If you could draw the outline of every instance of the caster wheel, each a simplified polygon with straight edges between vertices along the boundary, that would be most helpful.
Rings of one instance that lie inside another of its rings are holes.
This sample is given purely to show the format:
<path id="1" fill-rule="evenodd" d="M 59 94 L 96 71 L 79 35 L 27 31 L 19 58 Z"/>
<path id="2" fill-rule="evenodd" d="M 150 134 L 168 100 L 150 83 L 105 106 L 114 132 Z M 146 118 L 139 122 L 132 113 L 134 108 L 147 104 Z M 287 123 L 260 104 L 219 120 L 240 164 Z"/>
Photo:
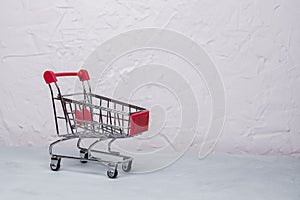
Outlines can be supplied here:
<path id="1" fill-rule="evenodd" d="M 108 177 L 113 179 L 117 177 L 118 176 L 118 172 L 117 169 L 110 169 L 107 171 L 107 175 Z"/>
<path id="2" fill-rule="evenodd" d="M 88 157 L 88 152 L 85 150 L 80 150 L 80 157 L 82 158 L 84 158 L 79 161 L 82 163 L 87 163 L 87 160 L 84 160 L 87 159 L 88 159 L 89 155 Z"/>
<path id="3" fill-rule="evenodd" d="M 61 158 L 55 157 L 51 157 L 51 160 L 50 167 L 52 171 L 58 171 L 60 168 Z"/>
<path id="4" fill-rule="evenodd" d="M 132 160 L 129 160 L 131 161 L 122 164 L 122 169 L 124 172 L 128 172 L 131 171 L 132 165 Z"/>

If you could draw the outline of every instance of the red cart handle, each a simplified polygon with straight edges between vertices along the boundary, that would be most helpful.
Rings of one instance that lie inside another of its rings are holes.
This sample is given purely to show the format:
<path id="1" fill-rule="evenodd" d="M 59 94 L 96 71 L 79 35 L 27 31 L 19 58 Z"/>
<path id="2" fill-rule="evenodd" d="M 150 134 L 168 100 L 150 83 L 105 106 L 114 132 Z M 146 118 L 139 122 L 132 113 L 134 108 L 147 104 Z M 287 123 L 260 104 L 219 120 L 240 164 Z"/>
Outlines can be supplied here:
<path id="1" fill-rule="evenodd" d="M 55 73 L 52 71 L 45 71 L 44 74 L 44 79 L 47 84 L 54 83 L 52 82 L 57 82 L 57 78 L 55 77 L 70 76 L 78 76 L 81 82 L 82 81 L 90 80 L 89 74 L 88 74 L 87 70 L 83 70 L 83 69 L 78 72 L 63 72 Z"/>

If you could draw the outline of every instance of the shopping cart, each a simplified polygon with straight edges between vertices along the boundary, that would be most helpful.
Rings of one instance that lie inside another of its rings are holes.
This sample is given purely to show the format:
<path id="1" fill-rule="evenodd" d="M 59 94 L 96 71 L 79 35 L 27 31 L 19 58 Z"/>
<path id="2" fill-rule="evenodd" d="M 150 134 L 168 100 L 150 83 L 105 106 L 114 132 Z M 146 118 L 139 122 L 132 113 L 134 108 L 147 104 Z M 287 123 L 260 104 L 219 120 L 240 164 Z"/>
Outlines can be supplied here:
<path id="1" fill-rule="evenodd" d="M 51 158 L 50 168 L 54 171 L 60 170 L 61 158 L 77 159 L 84 163 L 88 161 L 95 161 L 104 164 L 108 166 L 107 175 L 110 178 L 116 178 L 118 174 L 118 165 L 122 165 L 123 171 L 128 172 L 131 170 L 133 158 L 122 154 L 120 152 L 112 151 L 111 146 L 116 139 L 133 137 L 148 130 L 149 116 L 149 111 L 143 108 L 95 94 L 91 92 L 89 73 L 85 70 L 81 70 L 78 72 L 69 72 L 55 73 L 52 71 L 44 71 L 44 80 L 49 85 L 54 113 L 55 124 L 57 135 L 61 138 L 50 144 L 49 151 Z M 57 83 L 57 77 L 63 77 L 65 76 L 78 76 L 82 84 L 82 92 L 64 95 L 63 96 L 60 88 Z M 57 144 L 72 139 L 77 139 L 77 147 L 79 150 L 79 157 L 53 153 L 53 147 Z M 102 151 L 95 149 L 95 145 L 105 140 L 109 140 L 107 144 L 107 151 Z M 86 147 L 82 147 L 82 139 L 91 138 L 92 142 Z"/>

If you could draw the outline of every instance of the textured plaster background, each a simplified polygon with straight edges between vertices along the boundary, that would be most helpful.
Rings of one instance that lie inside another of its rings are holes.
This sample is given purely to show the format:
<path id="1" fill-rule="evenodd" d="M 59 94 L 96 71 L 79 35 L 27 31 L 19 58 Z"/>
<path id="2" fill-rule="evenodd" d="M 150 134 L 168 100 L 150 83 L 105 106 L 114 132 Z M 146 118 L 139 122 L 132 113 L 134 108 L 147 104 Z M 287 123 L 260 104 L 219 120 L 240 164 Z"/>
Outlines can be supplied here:
<path id="1" fill-rule="evenodd" d="M 28 145 L 43 146 L 53 139 L 54 128 L 48 90 L 42 78 L 43 71 L 50 68 L 59 71 L 77 70 L 96 47 L 109 38 L 122 32 L 138 28 L 151 27 L 165 28 L 177 31 L 192 39 L 204 48 L 217 66 L 223 78 L 226 90 L 227 100 L 227 119 L 222 136 L 214 151 L 223 152 L 265 154 L 284 154 L 300 156 L 300 76 L 300 28 L 299 24 L 300 16 L 300 1 L 294 0 L 267 0 L 263 1 L 245 0 L 234 0 L 218 1 L 214 0 L 188 1 L 177 0 L 173 1 L 125 1 L 121 0 L 113 1 L 85 1 L 81 0 L 67 1 L 49 1 L 12 0 L 0 2 L 0 64 L 1 68 L 0 91 L 1 98 L 0 117 L 0 145 L 17 146 Z M 200 141 L 196 140 L 193 146 L 197 150 Z"/>

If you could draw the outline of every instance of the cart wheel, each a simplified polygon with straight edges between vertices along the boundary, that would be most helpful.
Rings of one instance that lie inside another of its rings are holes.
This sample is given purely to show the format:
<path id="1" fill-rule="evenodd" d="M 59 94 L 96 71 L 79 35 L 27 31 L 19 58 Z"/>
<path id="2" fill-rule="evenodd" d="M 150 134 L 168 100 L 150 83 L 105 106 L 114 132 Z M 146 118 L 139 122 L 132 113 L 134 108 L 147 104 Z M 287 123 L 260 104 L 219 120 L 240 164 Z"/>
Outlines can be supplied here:
<path id="1" fill-rule="evenodd" d="M 87 160 L 84 160 L 89 158 L 88 157 L 88 152 L 86 150 L 82 150 L 81 148 L 80 153 L 80 157 L 84 159 L 82 159 L 79 161 L 82 163 L 87 163 Z"/>
<path id="2" fill-rule="evenodd" d="M 107 171 L 107 175 L 108 177 L 113 179 L 117 177 L 118 176 L 118 172 L 117 169 L 110 169 Z"/>
<path id="3" fill-rule="evenodd" d="M 60 168 L 61 158 L 55 157 L 51 157 L 51 160 L 50 167 L 52 171 L 58 171 Z"/>
<path id="4" fill-rule="evenodd" d="M 124 172 L 128 172 L 131 171 L 132 164 L 132 160 L 129 160 L 131 161 L 122 164 L 122 169 Z"/>

